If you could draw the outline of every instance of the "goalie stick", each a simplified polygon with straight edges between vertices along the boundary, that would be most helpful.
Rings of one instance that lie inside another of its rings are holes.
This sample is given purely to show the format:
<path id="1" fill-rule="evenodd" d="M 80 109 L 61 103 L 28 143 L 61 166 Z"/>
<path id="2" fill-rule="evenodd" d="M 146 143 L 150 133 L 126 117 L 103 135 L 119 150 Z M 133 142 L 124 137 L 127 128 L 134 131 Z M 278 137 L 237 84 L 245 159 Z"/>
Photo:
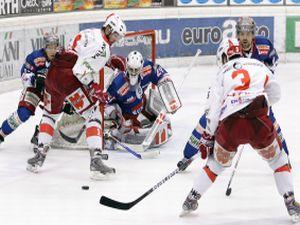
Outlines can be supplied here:
<path id="1" fill-rule="evenodd" d="M 73 138 L 74 137 L 70 137 L 62 132 L 60 129 L 58 129 L 60 136 L 66 141 L 70 143 L 74 143 L 74 144 L 78 142 L 84 131 L 86 127 L 86 125 L 83 125 L 83 126 L 80 130 L 77 136 Z"/>
<path id="2" fill-rule="evenodd" d="M 159 150 L 153 151 L 143 152 L 139 153 L 135 151 L 131 148 L 120 141 L 115 137 L 109 133 L 108 132 L 108 137 L 115 141 L 116 142 L 125 150 L 136 157 L 137 158 L 141 159 L 148 158 L 152 158 L 160 154 Z"/>
<path id="3" fill-rule="evenodd" d="M 142 146 L 144 149 L 145 152 L 150 146 L 155 137 L 156 134 L 161 124 L 166 116 L 167 111 L 166 113 L 165 109 L 162 109 L 156 119 L 152 127 L 142 143 Z M 191 61 L 189 65 L 188 69 L 184 75 L 184 77 L 182 81 L 178 90 L 179 93 L 181 89 L 184 82 L 186 78 L 190 73 L 192 68 L 195 63 L 196 59 L 201 53 L 202 52 L 201 49 L 198 49 L 195 55 Z"/>
<path id="4" fill-rule="evenodd" d="M 123 210 L 128 210 L 144 199 L 146 197 L 152 193 L 154 191 L 179 172 L 180 172 L 183 167 L 186 163 L 190 163 L 196 157 L 193 157 L 184 163 L 178 168 L 177 168 L 168 175 L 165 177 L 151 188 L 134 201 L 126 203 L 117 201 L 112 199 L 105 196 L 101 196 L 100 200 L 100 204 L 113 208 Z"/>

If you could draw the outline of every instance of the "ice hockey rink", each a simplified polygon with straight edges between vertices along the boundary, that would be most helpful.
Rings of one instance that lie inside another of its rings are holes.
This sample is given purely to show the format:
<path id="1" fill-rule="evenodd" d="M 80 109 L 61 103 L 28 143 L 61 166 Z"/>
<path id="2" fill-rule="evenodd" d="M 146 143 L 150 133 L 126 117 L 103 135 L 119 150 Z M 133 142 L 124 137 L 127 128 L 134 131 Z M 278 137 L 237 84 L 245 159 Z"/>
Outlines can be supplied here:
<path id="1" fill-rule="evenodd" d="M 267 165 L 253 150 L 246 146 L 243 153 L 237 172 L 232 185 L 232 193 L 230 197 L 226 197 L 225 192 L 232 169 L 229 169 L 219 176 L 215 183 L 200 200 L 198 210 L 188 217 L 180 218 L 181 206 L 193 183 L 194 176 L 203 165 L 205 161 L 198 159 L 183 173 L 177 175 L 163 185 L 142 201 L 128 211 L 122 211 L 106 207 L 99 204 L 99 198 L 103 195 L 125 202 L 134 200 L 175 169 L 177 161 L 182 158 L 182 151 L 187 140 L 203 111 L 203 106 L 207 89 L 216 72 L 216 65 L 194 67 L 184 82 L 179 94 L 182 99 L 183 106 L 172 118 L 174 135 L 171 141 L 161 148 L 161 154 L 155 159 L 140 160 L 125 152 L 110 152 L 107 164 L 115 167 L 117 171 L 116 175 L 107 181 L 93 181 L 89 179 L 89 155 L 88 151 L 51 150 L 40 173 L 33 174 L 25 170 L 27 159 L 33 156 L 30 139 L 34 131 L 34 126 L 40 120 L 41 110 L 28 123 L 23 125 L 0 146 L 0 225 L 7 225 L 167 225 L 279 225 L 292 224 L 284 206 L 283 199 L 277 192 L 271 170 Z M 299 150 L 300 142 L 298 126 L 298 118 L 300 111 L 299 86 L 300 88 L 300 64 L 280 64 L 276 72 L 277 78 L 280 82 L 282 89 L 282 100 L 274 107 L 274 111 L 290 150 L 290 155 L 293 171 L 296 198 L 300 199 L 300 157 Z M 0 94 L 0 121 L 4 120 L 9 114 L 15 110 L 21 90 Z M 166 68 L 173 78 L 178 87 L 187 68 Z M 81 185 L 87 185 L 91 188 L 85 191 L 81 189 Z"/>

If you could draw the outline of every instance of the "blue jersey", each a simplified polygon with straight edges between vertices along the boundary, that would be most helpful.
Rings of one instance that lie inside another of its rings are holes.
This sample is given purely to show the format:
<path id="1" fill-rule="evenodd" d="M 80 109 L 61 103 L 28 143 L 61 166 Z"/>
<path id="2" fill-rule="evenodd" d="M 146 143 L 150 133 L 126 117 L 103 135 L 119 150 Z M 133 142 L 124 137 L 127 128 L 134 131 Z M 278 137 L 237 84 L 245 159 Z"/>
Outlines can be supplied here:
<path id="1" fill-rule="evenodd" d="M 114 97 L 113 103 L 117 103 L 120 107 L 123 114 L 132 115 L 137 115 L 143 110 L 144 106 L 144 102 L 143 97 L 145 91 L 149 85 L 149 84 L 153 84 L 157 85 L 162 79 L 167 77 L 168 75 L 167 71 L 159 65 L 155 64 L 149 60 L 145 60 L 143 66 L 142 72 L 141 72 L 139 81 L 137 85 L 133 86 L 130 85 L 129 80 L 125 72 L 119 72 L 112 82 L 107 91 L 111 97 Z"/>
<path id="2" fill-rule="evenodd" d="M 24 73 L 26 74 L 30 73 L 34 74 L 38 71 L 44 70 L 48 68 L 50 65 L 50 61 L 47 56 L 44 48 L 34 51 L 28 55 L 27 56 L 25 60 L 25 62 L 21 68 L 21 77 Z M 35 77 L 33 76 L 32 75 L 31 83 L 34 84 Z"/>
<path id="3" fill-rule="evenodd" d="M 278 63 L 278 60 L 279 58 L 275 48 L 273 46 L 272 42 L 267 38 L 263 36 L 255 36 L 255 38 L 253 42 L 252 51 L 251 49 L 251 54 L 244 54 L 249 58 L 253 58 L 258 60 L 262 62 L 274 73 L 275 70 Z"/>

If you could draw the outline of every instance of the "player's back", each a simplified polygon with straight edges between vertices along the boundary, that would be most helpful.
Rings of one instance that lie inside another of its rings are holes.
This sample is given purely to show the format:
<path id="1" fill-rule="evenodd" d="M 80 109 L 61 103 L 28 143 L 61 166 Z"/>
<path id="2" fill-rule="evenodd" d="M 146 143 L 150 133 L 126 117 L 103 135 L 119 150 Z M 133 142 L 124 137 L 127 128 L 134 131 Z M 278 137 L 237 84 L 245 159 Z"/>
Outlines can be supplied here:
<path id="1" fill-rule="evenodd" d="M 224 102 L 223 104 L 223 108 L 226 108 L 223 113 L 222 118 L 224 118 L 229 115 L 245 107 L 251 103 L 253 99 L 260 95 L 265 95 L 265 85 L 267 84 L 268 80 L 273 79 L 273 75 L 269 69 L 262 63 L 257 60 L 253 59 L 243 58 L 239 58 L 234 60 L 229 61 L 221 70 L 219 74 L 222 83 L 223 89 L 223 93 L 222 93 Z"/>

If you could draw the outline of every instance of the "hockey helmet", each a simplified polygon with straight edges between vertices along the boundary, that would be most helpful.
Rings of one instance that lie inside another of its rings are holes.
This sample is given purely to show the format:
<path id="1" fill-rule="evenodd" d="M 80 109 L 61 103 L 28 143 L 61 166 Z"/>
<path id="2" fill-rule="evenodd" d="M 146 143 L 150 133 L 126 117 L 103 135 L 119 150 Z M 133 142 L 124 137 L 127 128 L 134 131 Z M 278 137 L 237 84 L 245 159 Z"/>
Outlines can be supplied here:
<path id="1" fill-rule="evenodd" d="M 104 24 L 103 25 L 104 29 L 105 28 L 109 26 L 109 32 L 106 34 L 109 38 L 109 36 L 113 36 L 113 40 L 112 43 L 117 41 L 124 37 L 126 33 L 126 26 L 120 16 L 114 13 L 108 15 Z"/>
<path id="2" fill-rule="evenodd" d="M 239 40 L 235 38 L 231 38 L 233 39 L 226 39 L 222 41 L 217 51 L 217 64 L 220 68 L 222 66 L 230 60 L 237 57 L 243 57 L 242 50 Z"/>
<path id="3" fill-rule="evenodd" d="M 237 36 L 240 32 L 251 32 L 254 36 L 256 32 L 256 25 L 254 21 L 251 17 L 240 17 L 238 21 L 237 20 L 236 28 L 236 32 Z"/>
<path id="4" fill-rule="evenodd" d="M 126 59 L 126 68 L 128 77 L 131 85 L 135 85 L 139 80 L 141 71 L 142 71 L 143 66 L 144 62 L 143 57 L 140 52 L 136 51 L 133 51 L 129 53 Z"/>
<path id="5" fill-rule="evenodd" d="M 59 38 L 55 33 L 51 32 L 49 33 L 45 33 L 43 37 L 43 40 L 45 48 L 47 48 L 47 46 L 52 45 L 60 46 L 59 45 Z"/>

